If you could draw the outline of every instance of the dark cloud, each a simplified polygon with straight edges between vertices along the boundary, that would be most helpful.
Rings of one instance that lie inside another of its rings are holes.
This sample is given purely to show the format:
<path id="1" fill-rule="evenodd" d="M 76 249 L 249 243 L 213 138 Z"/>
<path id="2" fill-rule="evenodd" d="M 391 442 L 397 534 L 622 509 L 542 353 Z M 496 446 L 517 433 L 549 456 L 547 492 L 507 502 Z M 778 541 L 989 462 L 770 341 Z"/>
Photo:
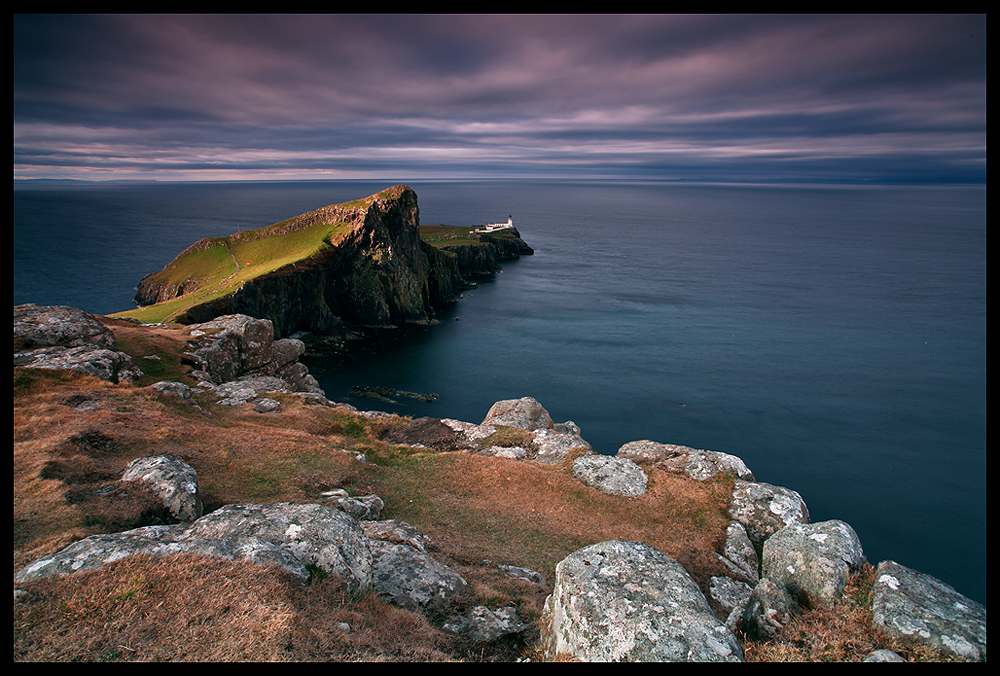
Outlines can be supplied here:
<path id="1" fill-rule="evenodd" d="M 392 15 L 14 15 L 15 177 L 140 178 L 246 178 L 549 175 L 635 176 L 711 180 L 795 180 L 984 181 L 985 172 L 985 16 L 882 16 Z"/>

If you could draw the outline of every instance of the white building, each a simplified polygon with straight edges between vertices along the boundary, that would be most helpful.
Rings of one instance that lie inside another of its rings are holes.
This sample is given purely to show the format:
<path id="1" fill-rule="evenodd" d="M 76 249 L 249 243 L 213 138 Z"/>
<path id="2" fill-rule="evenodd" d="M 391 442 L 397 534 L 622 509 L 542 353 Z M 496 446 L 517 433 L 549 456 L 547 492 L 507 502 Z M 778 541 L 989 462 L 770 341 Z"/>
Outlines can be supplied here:
<path id="1" fill-rule="evenodd" d="M 509 228 L 513 228 L 512 216 L 509 216 L 507 223 L 492 223 L 488 224 L 483 228 L 476 229 L 475 232 L 480 233 L 487 233 Z"/>

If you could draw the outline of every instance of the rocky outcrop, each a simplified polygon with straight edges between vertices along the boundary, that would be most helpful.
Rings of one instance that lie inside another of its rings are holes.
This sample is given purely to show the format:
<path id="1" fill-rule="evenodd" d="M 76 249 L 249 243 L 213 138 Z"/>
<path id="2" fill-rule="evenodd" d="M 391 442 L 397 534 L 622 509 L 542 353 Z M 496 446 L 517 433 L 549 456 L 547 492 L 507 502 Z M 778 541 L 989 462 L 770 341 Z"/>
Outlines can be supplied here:
<path id="1" fill-rule="evenodd" d="M 479 244 L 446 244 L 437 248 L 452 255 L 462 277 L 473 278 L 502 271 L 502 261 L 515 260 L 522 255 L 531 255 L 535 252 L 522 238 L 516 229 L 512 228 L 508 230 L 509 236 L 502 237 L 483 233 L 478 235 Z"/>
<path id="2" fill-rule="evenodd" d="M 288 338 L 275 340 L 273 326 L 269 320 L 242 315 L 226 315 L 207 322 L 186 327 L 189 338 L 186 351 L 182 355 L 182 362 L 194 368 L 190 375 L 228 404 L 237 404 L 255 400 L 267 392 L 301 392 L 322 395 L 322 390 L 303 364 L 297 361 L 305 349 L 301 340 Z"/>
<path id="3" fill-rule="evenodd" d="M 715 617 L 698 586 L 679 563 L 648 545 L 634 542 L 608 541 L 589 546 L 575 552 L 557 564 L 553 591 L 546 601 L 542 618 L 543 645 L 546 657 L 584 661 L 739 662 L 743 657 L 742 649 L 732 633 Z"/>
<path id="4" fill-rule="evenodd" d="M 111 383 L 132 383 L 142 376 L 142 372 L 134 363 L 131 356 L 117 350 L 114 333 L 91 314 L 65 306 L 41 306 L 26 304 L 14 307 L 14 366 L 45 369 L 71 370 L 86 373 Z"/>

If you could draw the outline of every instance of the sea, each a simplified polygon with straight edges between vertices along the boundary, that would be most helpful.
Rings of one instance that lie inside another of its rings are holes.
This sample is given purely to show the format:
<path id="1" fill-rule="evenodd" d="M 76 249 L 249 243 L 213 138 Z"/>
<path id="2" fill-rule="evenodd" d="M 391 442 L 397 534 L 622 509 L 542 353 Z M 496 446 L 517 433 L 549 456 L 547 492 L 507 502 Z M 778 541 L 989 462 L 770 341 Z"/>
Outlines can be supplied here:
<path id="1" fill-rule="evenodd" d="M 510 218 L 535 253 L 503 264 L 503 271 L 481 280 L 428 324 L 377 331 L 337 355 L 303 357 L 329 398 L 367 409 L 480 422 L 495 401 L 531 396 L 559 422 L 573 420 L 598 453 L 613 455 L 626 442 L 644 439 L 730 453 L 743 459 L 758 480 L 800 492 L 814 522 L 840 518 L 854 527 L 872 564 L 888 559 L 938 578 L 977 601 L 986 604 L 986 186 L 725 185 L 618 181 L 400 181 L 137 183 L 14 183 L 14 304 L 68 305 L 102 315 L 131 308 L 136 284 L 200 238 L 259 228 L 323 206 L 363 197 L 400 182 L 418 192 L 421 224 L 478 225 Z M 356 385 L 438 395 L 430 402 L 403 396 L 390 403 L 350 396 Z"/>

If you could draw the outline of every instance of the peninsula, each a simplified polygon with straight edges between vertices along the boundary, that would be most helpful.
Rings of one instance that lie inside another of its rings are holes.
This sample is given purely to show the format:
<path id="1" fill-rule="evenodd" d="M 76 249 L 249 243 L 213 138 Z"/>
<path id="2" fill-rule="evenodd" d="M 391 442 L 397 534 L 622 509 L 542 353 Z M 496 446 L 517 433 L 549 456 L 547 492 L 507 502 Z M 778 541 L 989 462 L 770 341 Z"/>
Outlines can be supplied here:
<path id="1" fill-rule="evenodd" d="M 150 323 L 192 324 L 231 314 L 242 314 L 270 320 L 278 337 L 302 331 L 325 335 L 344 335 L 350 327 L 379 327 L 432 320 L 438 307 L 455 300 L 476 276 L 499 271 L 501 261 L 533 253 L 513 226 L 480 234 L 475 226 L 420 226 L 417 195 L 410 187 L 397 185 L 365 198 L 324 207 L 266 227 L 196 241 L 160 271 L 148 275 L 139 282 L 135 297 L 138 308 L 114 315 Z"/>

